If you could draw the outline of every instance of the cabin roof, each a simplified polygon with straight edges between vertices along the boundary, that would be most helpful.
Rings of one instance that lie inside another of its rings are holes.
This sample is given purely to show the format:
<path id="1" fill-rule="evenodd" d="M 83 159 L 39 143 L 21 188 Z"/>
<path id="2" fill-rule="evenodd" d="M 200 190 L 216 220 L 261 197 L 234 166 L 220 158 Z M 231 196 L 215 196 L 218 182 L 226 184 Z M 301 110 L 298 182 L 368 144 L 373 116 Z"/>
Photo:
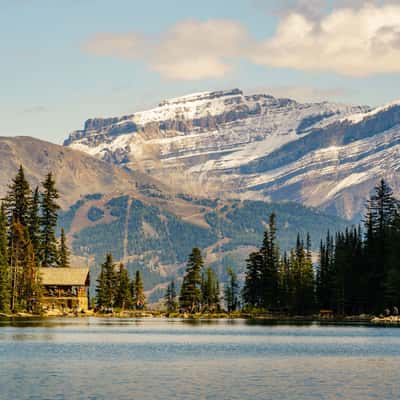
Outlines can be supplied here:
<path id="1" fill-rule="evenodd" d="M 89 284 L 89 268 L 77 268 L 69 267 L 71 268 L 55 267 L 43 267 L 39 269 L 42 282 L 42 285 L 57 286 L 85 286 Z"/>

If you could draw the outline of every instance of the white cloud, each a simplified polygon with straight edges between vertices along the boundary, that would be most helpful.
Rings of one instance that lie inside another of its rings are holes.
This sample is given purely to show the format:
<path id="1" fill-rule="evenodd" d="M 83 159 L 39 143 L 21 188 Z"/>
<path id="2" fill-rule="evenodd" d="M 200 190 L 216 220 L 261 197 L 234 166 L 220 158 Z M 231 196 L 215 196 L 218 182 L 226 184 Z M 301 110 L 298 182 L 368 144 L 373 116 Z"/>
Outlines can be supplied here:
<path id="1" fill-rule="evenodd" d="M 377 74 L 400 73 L 400 5 L 384 4 L 378 0 L 360 6 L 358 0 L 338 0 L 335 7 L 327 14 L 312 13 L 311 4 L 322 6 L 323 0 L 284 0 L 288 4 L 294 4 L 294 8 L 281 15 L 275 34 L 263 40 L 255 40 L 239 22 L 217 19 L 205 21 L 187 20 L 178 23 L 157 37 L 147 36 L 136 33 L 105 33 L 96 35 L 83 45 L 83 50 L 94 55 L 144 61 L 149 69 L 157 72 L 166 79 L 185 80 L 198 80 L 224 77 L 242 60 L 270 67 L 312 71 L 331 72 L 346 76 L 363 77 Z"/>
<path id="2" fill-rule="evenodd" d="M 337 9 L 317 22 L 300 14 L 293 13 L 284 17 L 280 22 L 275 36 L 266 40 L 255 47 L 252 60 L 258 64 L 280 68 L 314 71 L 327 71 L 349 76 L 362 77 L 376 74 L 400 72 L 400 6 L 390 5 L 379 7 L 369 4 L 358 10 L 352 9 Z"/>
<path id="3" fill-rule="evenodd" d="M 264 11 L 282 16 L 294 13 L 303 15 L 312 19 L 317 20 L 333 10 L 348 8 L 353 9 L 360 9 L 367 5 L 371 5 L 382 6 L 390 4 L 395 5 L 399 3 L 399 0 L 278 0 L 280 1 L 272 0 L 252 0 L 253 4 L 259 9 Z"/>
<path id="4" fill-rule="evenodd" d="M 273 2 L 262 0 L 253 0 L 254 5 L 259 9 L 266 11 L 267 13 L 271 13 L 282 16 L 293 13 L 301 14 L 306 16 L 312 19 L 316 19 L 320 18 L 323 14 L 324 9 L 327 5 L 327 0 L 287 0 L 271 1 Z"/>
<path id="5" fill-rule="evenodd" d="M 203 22 L 192 20 L 187 20 L 178 23 L 158 38 L 145 37 L 134 33 L 118 34 L 99 34 L 84 44 L 83 49 L 92 54 L 104 56 L 111 56 L 129 59 L 144 59 L 152 70 L 159 72 L 162 76 L 168 79 L 193 80 L 222 77 L 230 71 L 234 60 L 243 56 L 249 44 L 249 39 L 246 29 L 238 22 L 223 20 L 210 20 Z"/>
<path id="6" fill-rule="evenodd" d="M 363 8 L 366 4 L 378 6 L 389 5 L 393 5 L 398 4 L 398 0 L 334 0 L 334 4 L 335 8 L 351 8 L 358 9 Z"/>
<path id="7" fill-rule="evenodd" d="M 161 38 L 150 61 L 151 67 L 167 78 L 189 80 L 223 77 L 231 68 L 232 60 L 242 56 L 248 44 L 249 39 L 246 30 L 237 22 L 222 20 L 210 20 L 203 22 L 188 20 L 177 24 Z"/>

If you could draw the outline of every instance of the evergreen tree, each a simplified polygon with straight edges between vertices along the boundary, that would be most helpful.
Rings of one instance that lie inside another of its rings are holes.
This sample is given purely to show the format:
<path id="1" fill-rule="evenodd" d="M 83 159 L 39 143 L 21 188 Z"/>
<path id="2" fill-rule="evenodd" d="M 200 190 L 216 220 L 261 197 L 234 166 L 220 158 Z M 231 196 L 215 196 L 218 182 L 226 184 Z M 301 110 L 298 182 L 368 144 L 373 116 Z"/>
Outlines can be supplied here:
<path id="1" fill-rule="evenodd" d="M 53 266 L 57 264 L 58 256 L 58 249 L 55 231 L 57 224 L 59 206 L 56 201 L 59 197 L 58 191 L 55 187 L 55 182 L 51 172 L 48 173 L 44 182 L 43 183 L 43 190 L 41 202 L 41 210 L 42 212 L 40 221 L 41 223 L 41 253 L 42 259 L 41 261 L 43 266 Z"/>
<path id="2" fill-rule="evenodd" d="M 135 278 L 131 280 L 130 281 L 129 287 L 130 293 L 130 301 L 132 307 L 134 305 L 135 293 Z"/>
<path id="3" fill-rule="evenodd" d="M 10 250 L 9 255 L 10 261 L 11 283 L 11 311 L 18 311 L 21 307 L 21 301 L 23 300 L 21 294 L 22 290 L 23 268 L 26 258 L 26 249 L 28 245 L 25 232 L 26 230 L 21 223 L 17 221 L 18 222 L 13 222 L 10 231 Z"/>
<path id="4" fill-rule="evenodd" d="M 392 190 L 388 184 L 382 179 L 379 184 L 375 188 L 375 193 L 371 197 L 368 203 L 369 205 L 369 210 L 371 214 L 372 227 L 373 233 L 377 235 L 381 239 L 386 238 L 389 228 L 392 227 L 396 213 L 396 202 Z"/>
<path id="5" fill-rule="evenodd" d="M 180 303 L 181 307 L 190 312 L 193 312 L 200 309 L 201 302 L 202 298 L 201 287 L 201 271 L 203 267 L 204 263 L 202 257 L 201 252 L 199 248 L 193 248 L 188 261 L 185 277 L 184 277 L 181 289 L 180 298 Z"/>
<path id="6" fill-rule="evenodd" d="M 333 238 L 328 230 L 325 242 L 321 241 L 320 247 L 319 264 L 317 271 L 316 286 L 316 291 L 317 303 L 320 309 L 327 309 L 332 310 L 334 307 L 334 303 L 333 299 L 334 295 L 334 245 Z"/>
<path id="7" fill-rule="evenodd" d="M 143 309 L 145 305 L 145 300 L 144 287 L 141 275 L 141 274 L 140 270 L 136 271 L 135 282 L 135 291 L 134 304 L 136 309 Z"/>
<path id="8" fill-rule="evenodd" d="M 98 308 L 104 309 L 108 309 L 112 308 L 115 304 L 116 284 L 116 280 L 115 265 L 113 262 L 112 255 L 107 253 L 105 262 L 101 266 L 101 271 L 99 277 L 97 281 L 96 294 L 96 304 Z"/>
<path id="9" fill-rule="evenodd" d="M 28 214 L 28 223 L 29 235 L 33 248 L 35 254 L 36 260 L 40 260 L 40 217 L 39 213 L 40 205 L 40 194 L 37 186 L 32 196 L 32 200 L 29 207 Z"/>
<path id="10" fill-rule="evenodd" d="M 66 237 L 64 228 L 62 228 L 61 231 L 60 244 L 58 254 L 58 266 L 66 268 L 66 267 L 70 267 L 70 252 L 66 242 Z"/>
<path id="11" fill-rule="evenodd" d="M 287 312 L 291 310 L 293 303 L 294 283 L 291 265 L 288 257 L 285 251 L 280 263 L 280 269 L 279 276 L 280 274 L 279 285 L 279 293 L 281 308 Z"/>
<path id="12" fill-rule="evenodd" d="M 166 293 L 164 297 L 164 299 L 167 310 L 169 313 L 174 312 L 177 310 L 178 303 L 177 302 L 177 297 L 174 280 L 172 280 L 170 284 L 167 287 Z"/>
<path id="13" fill-rule="evenodd" d="M 201 289 L 202 297 L 201 301 L 202 305 L 205 309 L 209 311 L 213 311 L 219 308 L 219 284 L 215 273 L 211 267 L 208 267 L 202 275 Z"/>
<path id="14" fill-rule="evenodd" d="M 7 231 L 7 218 L 6 213 L 5 206 L 6 205 L 2 204 L 0 210 L 0 312 L 7 313 L 10 309 L 10 290 L 11 286 L 10 277 L 10 270 L 8 262 L 8 254 Z"/>
<path id="15" fill-rule="evenodd" d="M 243 290 L 243 299 L 246 306 L 258 308 L 262 306 L 262 294 L 261 273 L 263 266 L 263 259 L 262 255 L 258 252 L 252 252 L 246 262 L 247 263 L 245 277 L 245 282 Z"/>
<path id="16" fill-rule="evenodd" d="M 270 216 L 268 228 L 265 232 L 262 246 L 260 250 L 260 253 L 263 259 L 262 264 L 261 275 L 262 297 L 261 299 L 263 308 L 273 308 L 279 306 L 278 302 L 279 298 L 278 294 L 279 286 L 278 288 L 279 279 L 278 275 L 279 265 L 279 250 L 276 241 L 276 216 L 273 212 Z"/>
<path id="17" fill-rule="evenodd" d="M 307 255 L 303 242 L 298 234 L 295 251 L 291 253 L 290 262 L 294 277 L 294 301 L 292 305 L 292 310 L 298 314 L 306 314 L 312 311 L 314 306 L 314 282 L 313 267 L 311 261 Z"/>
<path id="18" fill-rule="evenodd" d="M 369 301 L 368 308 L 372 309 L 377 312 L 383 309 L 390 295 L 391 290 L 388 275 L 392 268 L 389 262 L 391 242 L 390 238 L 396 218 L 397 210 L 397 202 L 393 196 L 393 192 L 383 179 L 379 183 L 375 188 L 374 193 L 368 202 L 367 214 L 365 220 L 366 230 L 367 234 L 365 246 L 365 262 L 368 278 L 368 285 Z"/>
<path id="19" fill-rule="evenodd" d="M 118 272 L 117 277 L 117 282 L 116 293 L 115 306 L 124 309 L 131 307 L 132 300 L 130 286 L 130 281 L 127 269 L 125 268 L 123 263 L 120 263 Z"/>
<path id="20" fill-rule="evenodd" d="M 225 287 L 224 293 L 224 297 L 226 305 L 228 312 L 232 312 L 237 310 L 239 306 L 238 292 L 239 284 L 238 286 L 237 276 L 235 272 L 230 268 L 227 270 L 229 280 Z"/>
<path id="21" fill-rule="evenodd" d="M 41 279 L 39 273 L 39 269 L 35 261 L 34 249 L 32 244 L 28 239 L 27 243 L 24 260 L 22 267 L 21 285 L 19 295 L 19 300 L 22 308 L 30 312 L 36 312 L 40 311 L 41 295 L 42 297 Z"/>
<path id="22" fill-rule="evenodd" d="M 31 193 L 29 184 L 26 179 L 23 167 L 21 165 L 16 176 L 12 180 L 11 184 L 10 184 L 7 196 L 5 200 L 8 214 L 10 221 L 19 222 L 23 226 L 27 226 L 28 224 L 30 204 L 31 204 Z"/>
<path id="23" fill-rule="evenodd" d="M 267 308 L 271 309 L 280 306 L 279 286 L 280 276 L 279 277 L 280 260 L 279 249 L 276 240 L 276 216 L 273 212 L 270 216 L 268 227 L 264 233 L 263 243 L 259 251 L 250 254 L 247 263 L 247 268 L 243 296 L 244 301 L 247 306 L 256 307 Z"/>
<path id="24" fill-rule="evenodd" d="M 309 262 L 312 262 L 312 248 L 311 237 L 309 233 L 310 232 L 307 232 L 306 239 L 306 257 Z"/>
<path id="25" fill-rule="evenodd" d="M 214 300 L 214 304 L 213 306 L 215 311 L 219 312 L 221 308 L 221 304 L 220 289 L 220 285 L 218 280 L 216 277 L 215 282 L 215 287 Z"/>
<path id="26" fill-rule="evenodd" d="M 41 290 L 39 270 L 35 260 L 35 256 L 32 243 L 30 241 L 28 229 L 18 222 L 14 222 L 11 228 L 10 249 L 10 253 L 9 257 L 10 261 L 11 281 L 11 307 L 12 311 L 21 310 L 33 311 L 38 310 L 40 306 Z"/>
<path id="27" fill-rule="evenodd" d="M 188 289 L 189 284 L 188 281 L 188 276 L 189 275 L 185 274 L 182 281 L 181 290 L 180 288 L 179 303 L 180 309 L 187 311 L 191 305 Z"/>

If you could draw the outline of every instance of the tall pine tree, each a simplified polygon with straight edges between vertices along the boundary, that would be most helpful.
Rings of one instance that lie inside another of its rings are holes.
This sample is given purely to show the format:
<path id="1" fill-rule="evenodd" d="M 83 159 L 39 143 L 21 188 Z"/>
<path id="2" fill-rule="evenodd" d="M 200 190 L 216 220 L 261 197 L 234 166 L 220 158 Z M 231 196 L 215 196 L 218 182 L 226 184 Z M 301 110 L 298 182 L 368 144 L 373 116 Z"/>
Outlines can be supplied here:
<path id="1" fill-rule="evenodd" d="M 145 305 L 145 299 L 146 301 L 144 290 L 144 286 L 140 270 L 136 271 L 135 280 L 135 288 L 134 293 L 135 291 L 134 304 L 135 308 L 139 310 L 143 309 Z"/>
<path id="2" fill-rule="evenodd" d="M 7 220 L 5 205 L 1 203 L 0 214 L 0 312 L 7 313 L 10 309 L 10 290 L 11 286 L 10 275 L 10 270 L 8 260 Z"/>
<path id="3" fill-rule="evenodd" d="M 368 202 L 367 214 L 365 220 L 366 228 L 365 259 L 368 277 L 369 308 L 378 312 L 384 308 L 388 299 L 388 294 L 391 290 L 387 287 L 389 282 L 388 277 L 389 272 L 392 268 L 389 264 L 389 259 L 391 243 L 390 240 L 391 233 L 396 217 L 396 201 L 393 196 L 393 192 L 384 180 L 381 180 L 379 184 L 375 187 L 373 194 Z"/>
<path id="4" fill-rule="evenodd" d="M 280 306 L 278 303 L 279 298 L 278 293 L 278 284 L 279 280 L 278 276 L 279 264 L 279 250 L 276 241 L 276 234 L 277 230 L 276 225 L 276 215 L 272 213 L 269 219 L 268 229 L 265 232 L 262 246 L 260 250 L 260 253 L 263 259 L 261 274 L 262 296 L 262 306 L 265 308 L 274 308 Z"/>
<path id="5" fill-rule="evenodd" d="M 59 247 L 58 256 L 58 266 L 66 268 L 70 267 L 70 252 L 66 241 L 66 237 L 64 228 L 62 228 L 61 231 L 60 243 Z"/>
<path id="6" fill-rule="evenodd" d="M 201 301 L 203 308 L 209 311 L 216 311 L 219 307 L 219 284 L 216 275 L 214 271 L 211 267 L 208 267 L 202 275 L 201 288 L 201 292 L 202 296 Z"/>
<path id="7" fill-rule="evenodd" d="M 32 196 L 32 200 L 29 207 L 28 214 L 28 227 L 30 240 L 32 244 L 34 250 L 35 256 L 37 261 L 40 260 L 40 252 L 41 248 L 40 243 L 40 214 L 39 216 L 40 208 L 40 196 L 39 189 L 37 186 Z"/>
<path id="8" fill-rule="evenodd" d="M 101 271 L 99 277 L 97 281 L 96 294 L 96 305 L 101 309 L 108 309 L 112 308 L 115 304 L 116 296 L 116 280 L 115 265 L 113 262 L 112 255 L 107 253 L 105 262 L 101 266 Z"/>
<path id="9" fill-rule="evenodd" d="M 228 274 L 228 281 L 226 285 L 225 286 L 224 294 L 224 298 L 228 312 L 232 312 L 236 310 L 239 306 L 238 292 L 239 288 L 237 277 L 236 273 L 234 272 L 232 268 L 229 268 L 227 272 Z"/>
<path id="10" fill-rule="evenodd" d="M 23 167 L 21 165 L 16 176 L 12 180 L 5 201 L 10 223 L 15 222 L 19 222 L 23 226 L 28 226 L 29 218 L 29 213 L 31 202 L 31 192 L 29 184 L 25 177 L 25 173 Z"/>
<path id="11" fill-rule="evenodd" d="M 129 277 L 128 272 L 123 263 L 120 263 L 116 279 L 116 293 L 115 306 L 122 309 L 126 309 L 130 308 L 132 304 L 132 300 L 130 286 L 130 281 Z"/>
<path id="12" fill-rule="evenodd" d="M 164 297 L 165 305 L 169 313 L 174 312 L 177 310 L 178 303 L 177 302 L 177 295 L 175 287 L 175 283 L 173 279 L 170 284 L 167 287 L 166 293 Z"/>
<path id="13" fill-rule="evenodd" d="M 180 306 L 187 311 L 192 312 L 200 310 L 201 300 L 202 300 L 201 285 L 202 278 L 201 277 L 201 272 L 204 265 L 203 259 L 199 248 L 193 248 L 188 261 L 186 271 L 181 288 L 180 299 Z"/>
<path id="14" fill-rule="evenodd" d="M 43 190 L 41 202 L 41 251 L 42 261 L 41 259 L 42 266 L 48 267 L 57 265 L 58 255 L 58 251 L 57 240 L 55 234 L 57 223 L 59 207 L 57 200 L 59 197 L 58 191 L 55 187 L 55 182 L 51 172 L 47 174 L 47 176 L 43 183 Z"/>
<path id="15" fill-rule="evenodd" d="M 245 282 L 242 295 L 245 305 L 246 305 L 252 308 L 258 308 L 262 306 L 263 302 L 263 288 L 261 279 L 263 267 L 263 258 L 260 252 L 252 252 L 249 256 L 245 263 L 247 263 L 245 277 Z"/>

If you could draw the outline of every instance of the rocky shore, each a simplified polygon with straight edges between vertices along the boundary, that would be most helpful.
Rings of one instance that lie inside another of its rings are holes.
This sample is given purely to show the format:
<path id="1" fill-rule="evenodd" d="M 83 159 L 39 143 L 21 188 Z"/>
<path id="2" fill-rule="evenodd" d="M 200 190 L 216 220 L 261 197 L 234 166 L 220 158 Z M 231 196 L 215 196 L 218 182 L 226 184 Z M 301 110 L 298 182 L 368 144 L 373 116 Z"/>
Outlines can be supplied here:
<path id="1" fill-rule="evenodd" d="M 390 316 L 386 317 L 375 317 L 370 321 L 374 324 L 379 325 L 392 325 L 394 326 L 399 325 L 400 327 L 400 316 Z"/>

